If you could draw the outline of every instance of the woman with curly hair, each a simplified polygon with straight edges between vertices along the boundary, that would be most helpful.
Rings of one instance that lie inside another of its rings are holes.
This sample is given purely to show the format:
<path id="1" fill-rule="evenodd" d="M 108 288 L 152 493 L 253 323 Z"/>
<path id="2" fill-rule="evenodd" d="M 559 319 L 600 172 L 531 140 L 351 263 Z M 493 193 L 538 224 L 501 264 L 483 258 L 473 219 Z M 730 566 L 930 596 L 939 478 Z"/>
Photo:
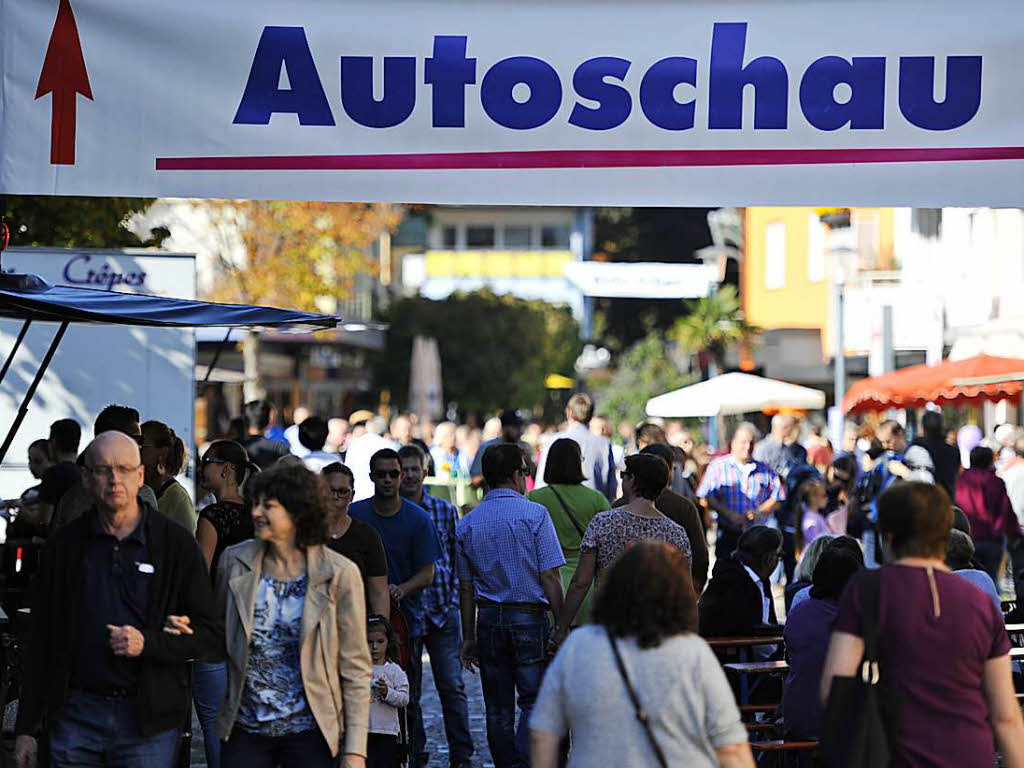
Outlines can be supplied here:
<path id="1" fill-rule="evenodd" d="M 365 768 L 372 665 L 366 638 L 366 618 L 362 582 L 356 565 L 326 547 L 328 492 L 323 479 L 301 466 L 282 466 L 257 475 L 247 485 L 247 496 L 251 499 L 255 539 L 227 548 L 219 560 L 216 591 L 226 607 L 225 632 L 228 660 L 228 689 L 218 719 L 218 734 L 224 741 L 221 764 L 227 768 L 274 765 L 286 768 L 331 767 L 339 751 L 344 753 L 342 768 Z"/>
<path id="2" fill-rule="evenodd" d="M 565 638 L 592 584 L 599 587 L 604 574 L 621 554 L 640 541 L 661 541 L 677 547 L 688 564 L 692 559 L 692 548 L 687 532 L 656 508 L 655 501 L 664 491 L 669 484 L 671 477 L 669 465 L 660 456 L 644 453 L 627 457 L 622 478 L 624 496 L 630 500 L 625 505 L 594 515 L 587 526 L 581 541 L 579 563 L 566 590 L 565 599 L 555 632 L 555 641 L 557 645 Z M 687 581 L 693 587 L 692 578 Z"/>
<path id="3" fill-rule="evenodd" d="M 678 548 L 663 542 L 637 542 L 610 567 L 598 594 L 593 624 L 572 632 L 548 668 L 530 719 L 532 767 L 553 768 L 558 764 L 560 742 L 569 731 L 573 732 L 568 766 L 720 766 L 727 768 L 754 768 L 746 731 L 724 673 L 708 644 L 696 634 L 697 604 L 688 561 Z M 638 706 L 647 713 L 646 728 L 635 715 Z"/>

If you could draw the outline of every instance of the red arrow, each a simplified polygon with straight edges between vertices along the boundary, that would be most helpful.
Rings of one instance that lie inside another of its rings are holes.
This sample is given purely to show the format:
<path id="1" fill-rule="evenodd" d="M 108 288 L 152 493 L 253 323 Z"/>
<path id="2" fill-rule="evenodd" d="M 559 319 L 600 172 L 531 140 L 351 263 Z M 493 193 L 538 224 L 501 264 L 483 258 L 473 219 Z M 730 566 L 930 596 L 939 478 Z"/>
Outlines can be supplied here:
<path id="1" fill-rule="evenodd" d="M 48 93 L 52 93 L 51 146 L 51 164 L 72 166 L 75 162 L 76 112 L 77 94 L 93 99 L 76 22 L 69 0 L 60 0 L 55 24 L 49 42 L 35 96 L 36 100 Z"/>

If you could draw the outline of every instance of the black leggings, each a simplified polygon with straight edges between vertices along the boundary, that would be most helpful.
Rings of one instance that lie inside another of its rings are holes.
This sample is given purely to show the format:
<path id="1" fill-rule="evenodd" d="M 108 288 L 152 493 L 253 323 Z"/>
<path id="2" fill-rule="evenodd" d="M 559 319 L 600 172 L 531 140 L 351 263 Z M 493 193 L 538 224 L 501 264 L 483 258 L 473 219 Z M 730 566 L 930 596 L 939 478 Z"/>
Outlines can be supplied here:
<path id="1" fill-rule="evenodd" d="M 331 768 L 334 763 L 327 741 L 319 730 L 314 730 L 279 736 L 266 736 L 250 733 L 235 727 L 230 737 L 222 746 L 221 761 L 223 768 L 322 768 Z"/>
<path id="2" fill-rule="evenodd" d="M 368 747 L 367 768 L 399 768 L 399 758 L 397 740 L 397 736 L 388 734 L 368 733 Z"/>

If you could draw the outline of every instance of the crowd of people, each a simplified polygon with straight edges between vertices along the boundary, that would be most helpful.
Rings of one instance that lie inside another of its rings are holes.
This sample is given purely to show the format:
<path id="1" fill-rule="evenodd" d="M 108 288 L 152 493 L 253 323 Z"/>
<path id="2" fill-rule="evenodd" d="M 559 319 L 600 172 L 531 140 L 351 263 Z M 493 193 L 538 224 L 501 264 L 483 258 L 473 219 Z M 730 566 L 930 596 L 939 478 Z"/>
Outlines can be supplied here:
<path id="1" fill-rule="evenodd" d="M 733 429 L 727 452 L 715 457 L 679 424 L 620 425 L 617 436 L 585 393 L 569 398 L 563 423 L 546 429 L 509 409 L 477 429 L 356 411 L 345 420 L 298 412 L 285 430 L 268 402 L 252 401 L 229 437 L 200 446 L 194 495 L 179 483 L 188 452 L 174 430 L 125 406 L 109 406 L 94 420 L 94 439 L 80 453 L 81 425 L 64 418 L 28 450 L 37 486 L 5 504 L 9 536 L 39 543 L 16 727 L 18 768 L 32 768 L 42 753 L 52 766 L 172 766 L 194 705 L 210 766 L 426 766 L 430 762 L 421 708 L 424 659 L 429 661 L 443 715 L 450 767 L 471 766 L 474 754 L 463 671 L 479 673 L 484 698 L 488 747 L 497 768 L 612 765 L 754 765 L 734 686 L 705 638 L 754 636 L 756 658 L 786 658 L 789 673 L 778 691 L 783 738 L 824 738 L 831 681 L 856 674 L 864 652 L 863 589 L 878 588 L 879 659 L 885 683 L 901 698 L 894 766 L 992 764 L 995 743 L 1007 765 L 1024 767 L 1024 726 L 1016 703 L 999 590 L 1003 568 L 1024 552 L 1016 497 L 1024 494 L 1024 436 L 1002 430 L 1002 446 L 948 442 L 939 414 L 925 413 L 922 436 L 909 445 L 899 422 L 849 430 L 838 448 L 788 414 L 774 416 L 767 437 L 746 421 Z M 441 491 L 457 481 L 478 493 L 468 505 Z"/>

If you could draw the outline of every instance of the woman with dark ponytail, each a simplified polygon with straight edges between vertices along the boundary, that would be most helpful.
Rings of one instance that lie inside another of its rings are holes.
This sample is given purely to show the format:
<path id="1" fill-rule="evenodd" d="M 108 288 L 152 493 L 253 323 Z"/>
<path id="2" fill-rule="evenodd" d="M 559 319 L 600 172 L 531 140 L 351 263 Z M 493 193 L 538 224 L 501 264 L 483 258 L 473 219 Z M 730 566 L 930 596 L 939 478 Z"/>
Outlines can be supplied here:
<path id="1" fill-rule="evenodd" d="M 254 537 L 254 527 L 250 507 L 243 495 L 242 485 L 260 469 L 251 463 L 244 447 L 235 441 L 220 440 L 212 443 L 201 458 L 198 469 L 198 478 L 201 489 L 212 493 L 217 501 L 201 509 L 197 532 L 197 540 L 211 574 L 215 574 L 221 553 L 227 548 Z M 216 721 L 218 710 L 227 690 L 227 670 L 224 658 L 197 660 L 194 670 L 193 694 L 197 715 L 203 730 L 207 767 L 220 768 L 221 743 L 216 734 Z"/>
<path id="2" fill-rule="evenodd" d="M 146 421 L 141 427 L 143 439 L 141 447 L 142 462 L 145 469 L 145 482 L 156 494 L 159 511 L 184 527 L 194 535 L 196 530 L 196 515 L 194 505 L 186 489 L 175 479 L 184 467 L 186 454 L 184 443 L 168 425 L 158 421 Z"/>

